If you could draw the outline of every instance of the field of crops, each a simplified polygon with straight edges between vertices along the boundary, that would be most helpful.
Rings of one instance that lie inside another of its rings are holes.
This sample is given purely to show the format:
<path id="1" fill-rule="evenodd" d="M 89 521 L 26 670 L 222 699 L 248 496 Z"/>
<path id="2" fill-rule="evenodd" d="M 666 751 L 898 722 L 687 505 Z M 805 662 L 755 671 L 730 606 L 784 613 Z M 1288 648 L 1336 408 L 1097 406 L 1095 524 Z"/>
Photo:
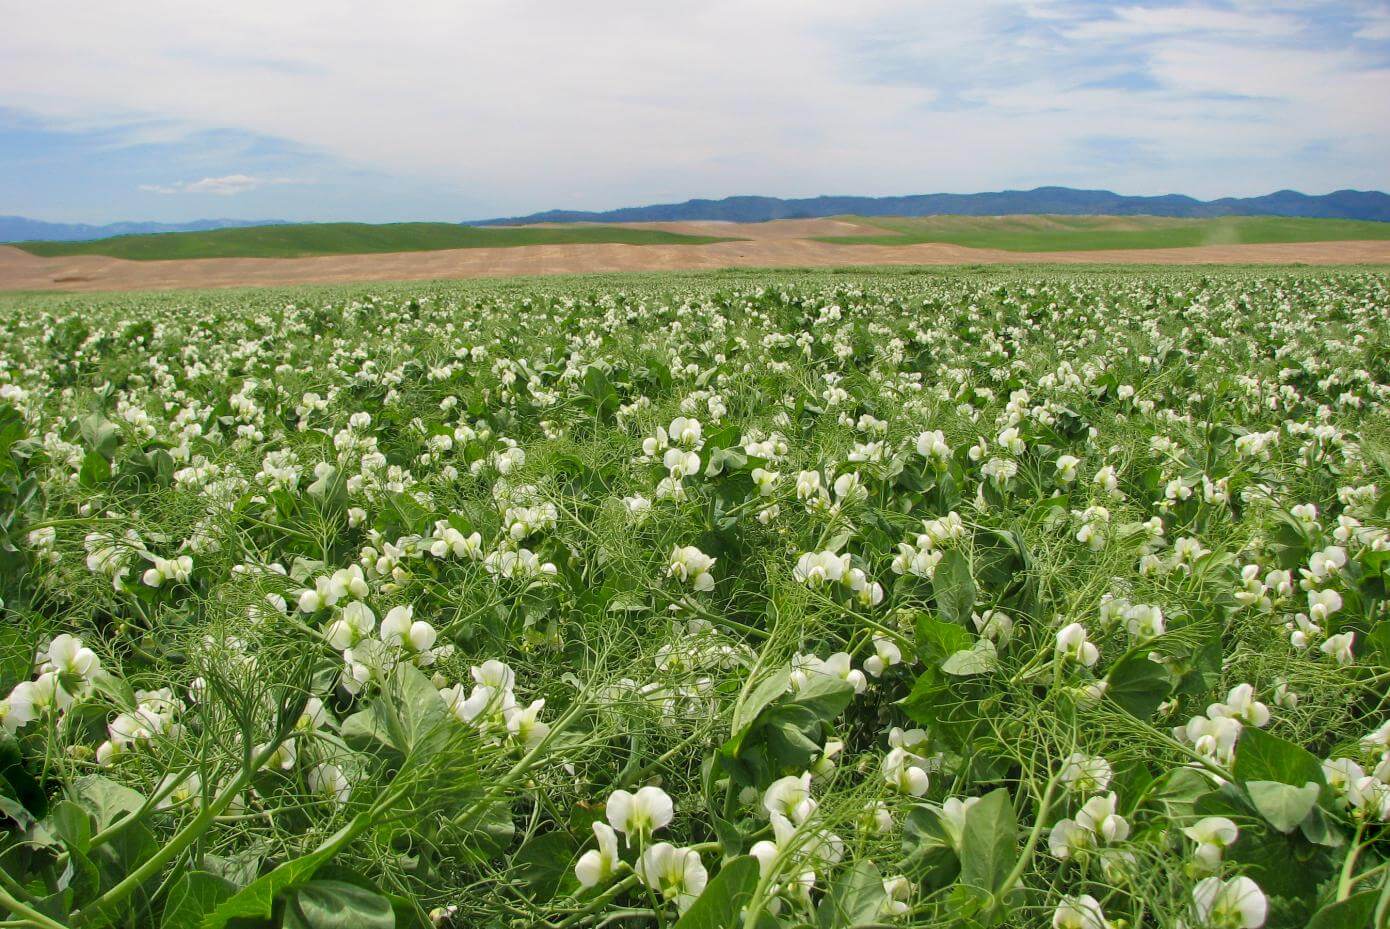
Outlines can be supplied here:
<path id="1" fill-rule="evenodd" d="M 1373 241 L 1390 239 L 1390 222 L 1266 216 L 1235 216 L 1212 218 L 1180 218 L 1156 216 L 1035 215 L 1011 216 L 962 216 L 944 215 L 919 217 L 853 217 L 858 224 L 883 229 L 883 235 L 822 237 L 821 241 L 845 243 L 895 245 L 932 242 L 1020 252 L 1079 251 L 1130 249 L 1185 248 L 1222 245 L 1343 241 Z"/>
<path id="2" fill-rule="evenodd" d="M 311 223 L 228 228 L 208 231 L 129 235 L 86 241 L 49 241 L 16 243 L 20 249 L 42 257 L 97 255 L 140 261 L 244 257 L 287 258 L 334 255 L 432 251 L 471 248 L 506 248 L 542 245 L 624 244 L 631 245 L 699 245 L 727 240 L 720 237 L 684 235 L 663 230 L 583 225 L 519 228 L 485 228 L 438 222 L 434 223 Z"/>
<path id="3" fill-rule="evenodd" d="M 0 311 L 0 909 L 0 926 L 342 929 L 958 927 L 1362 929 L 1390 911 L 1390 627 L 1385 600 L 1390 561 L 1390 273 L 1202 271 L 755 273 L 110 297 L 9 297 Z"/>

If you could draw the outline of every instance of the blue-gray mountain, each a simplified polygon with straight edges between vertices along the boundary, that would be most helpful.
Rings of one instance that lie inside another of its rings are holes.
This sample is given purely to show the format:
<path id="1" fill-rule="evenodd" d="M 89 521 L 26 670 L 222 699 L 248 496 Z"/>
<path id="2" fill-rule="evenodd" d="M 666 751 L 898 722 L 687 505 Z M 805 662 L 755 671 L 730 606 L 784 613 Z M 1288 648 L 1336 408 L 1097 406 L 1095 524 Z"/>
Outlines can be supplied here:
<path id="1" fill-rule="evenodd" d="M 172 232 L 203 231 L 222 228 L 259 226 L 284 224 L 284 220 L 203 219 L 183 223 L 121 222 L 104 225 L 53 223 L 16 216 L 0 216 L 0 242 L 45 241 L 85 241 L 117 236 Z"/>
<path id="2" fill-rule="evenodd" d="M 1151 215 L 1171 217 L 1203 217 L 1257 215 L 1390 221 L 1390 195 L 1377 191 L 1340 190 L 1324 195 L 1309 195 L 1286 189 L 1265 196 L 1204 201 L 1181 195 L 1137 197 L 1101 190 L 1081 190 L 1062 187 L 1042 187 L 1026 191 L 1006 191 L 969 194 L 933 194 L 887 197 L 830 196 L 800 199 L 742 196 L 714 200 L 696 199 L 680 203 L 625 208 L 600 212 L 553 210 L 525 216 L 477 221 L 473 225 L 512 225 L 545 222 L 633 222 L 709 220 L 752 222 L 845 215 L 880 216 L 1064 214 L 1073 215 Z"/>

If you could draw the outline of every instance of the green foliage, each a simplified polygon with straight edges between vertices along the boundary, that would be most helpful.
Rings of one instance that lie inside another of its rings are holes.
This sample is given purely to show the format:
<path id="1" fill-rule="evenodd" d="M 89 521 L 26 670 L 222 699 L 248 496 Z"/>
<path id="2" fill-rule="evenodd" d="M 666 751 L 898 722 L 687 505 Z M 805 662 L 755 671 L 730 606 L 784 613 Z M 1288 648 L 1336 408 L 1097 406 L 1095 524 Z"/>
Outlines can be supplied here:
<path id="1" fill-rule="evenodd" d="M 314 223 L 231 228 L 200 232 L 180 232 L 125 236 L 77 242 L 18 242 L 18 247 L 38 256 L 97 255 L 140 261 L 232 257 L 277 258 L 442 250 L 447 249 L 614 243 L 633 245 L 660 244 L 706 244 L 727 239 L 613 226 L 586 226 L 535 228 L 503 227 L 475 227 L 445 223 L 399 223 L 375 225 L 352 223 Z"/>
<path id="2" fill-rule="evenodd" d="M 887 234 L 829 237 L 823 241 L 868 244 L 899 245 L 917 242 L 942 242 L 971 247 L 1027 252 L 1168 248 L 1214 245 L 1390 239 L 1390 227 L 1380 222 L 1349 220 L 1278 217 L 1231 217 L 1199 219 L 1140 216 L 1126 217 L 1039 215 L 1012 217 L 941 216 L 908 218 L 854 217 L 855 222 L 884 229 Z"/>
<path id="3" fill-rule="evenodd" d="M 1382 819 L 1390 460 L 1390 277 L 1370 271 L 909 271 L 877 274 L 758 272 L 150 296 L 5 300 L 0 334 L 0 700 L 0 915 L 64 925 L 228 929 L 653 925 L 761 929 L 955 926 L 974 929 L 1096 922 L 1139 926 L 1201 925 L 1199 881 L 1255 880 L 1272 928 L 1367 924 L 1390 858 Z"/>

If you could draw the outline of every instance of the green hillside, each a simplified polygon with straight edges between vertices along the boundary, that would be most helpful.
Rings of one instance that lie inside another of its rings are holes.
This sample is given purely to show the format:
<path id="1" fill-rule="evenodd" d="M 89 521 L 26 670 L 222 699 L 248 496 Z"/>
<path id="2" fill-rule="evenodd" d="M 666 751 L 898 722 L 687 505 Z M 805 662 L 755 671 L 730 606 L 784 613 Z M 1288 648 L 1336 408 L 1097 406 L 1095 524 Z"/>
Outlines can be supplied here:
<path id="1" fill-rule="evenodd" d="M 819 240 L 834 243 L 899 245 L 937 242 L 972 247 L 1024 252 L 1165 248 L 1211 245 L 1390 239 L 1390 223 L 1348 220 L 1271 217 L 1231 217 L 1197 219 L 1138 216 L 1090 216 L 1032 215 L 992 217 L 942 216 L 904 218 L 850 217 L 855 222 L 885 230 L 882 235 L 825 237 Z"/>
<path id="2" fill-rule="evenodd" d="M 677 234 L 663 231 L 602 226 L 570 226 L 546 228 L 483 228 L 444 223 L 398 223 L 392 224 L 318 223 L 219 229 L 210 231 L 123 236 L 89 241 L 67 242 L 46 241 L 13 243 L 19 248 L 39 256 L 97 255 L 134 260 L 155 260 L 242 257 L 277 258 L 537 245 L 611 243 L 637 245 L 664 244 L 704 244 L 727 239 Z"/>

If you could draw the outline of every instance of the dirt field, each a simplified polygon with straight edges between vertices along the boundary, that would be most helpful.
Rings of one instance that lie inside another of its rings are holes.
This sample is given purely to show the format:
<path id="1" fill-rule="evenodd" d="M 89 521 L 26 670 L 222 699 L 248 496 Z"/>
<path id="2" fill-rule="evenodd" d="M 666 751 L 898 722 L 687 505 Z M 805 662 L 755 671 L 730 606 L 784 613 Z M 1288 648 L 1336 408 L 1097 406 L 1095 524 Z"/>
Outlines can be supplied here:
<path id="1" fill-rule="evenodd" d="M 736 236 L 747 240 L 703 245 L 554 245 L 284 259 L 237 258 L 159 261 L 132 261 L 96 256 L 41 258 L 10 246 L 0 246 L 0 290 L 115 291 L 517 276 L 602 272 L 748 268 L 784 268 L 870 265 L 1034 264 L 1039 263 L 1106 264 L 1390 264 L 1390 241 L 1354 241 L 1250 245 L 1219 245 L 1188 248 L 1032 253 L 970 248 L 946 244 L 878 245 L 834 244 L 812 241 L 812 236 L 878 234 L 882 232 L 844 221 L 816 219 L 750 224 L 703 222 L 627 224 L 688 234 Z"/>

